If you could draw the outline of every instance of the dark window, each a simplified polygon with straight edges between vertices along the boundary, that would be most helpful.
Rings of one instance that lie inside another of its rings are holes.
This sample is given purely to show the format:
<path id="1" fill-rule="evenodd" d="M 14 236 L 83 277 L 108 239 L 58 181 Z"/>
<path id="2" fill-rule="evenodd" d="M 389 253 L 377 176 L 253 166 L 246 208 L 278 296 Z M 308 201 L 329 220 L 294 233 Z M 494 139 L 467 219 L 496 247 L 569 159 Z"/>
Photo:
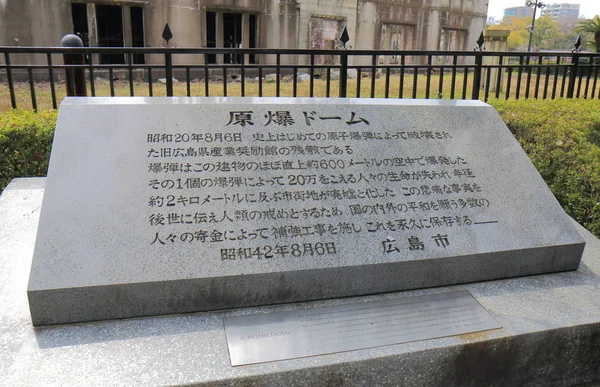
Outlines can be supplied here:
<path id="1" fill-rule="evenodd" d="M 122 13 L 120 6 L 102 5 L 96 5 L 96 12 L 98 31 L 98 47 L 123 47 L 123 36 Z M 120 54 L 100 54 L 100 62 L 103 64 L 124 64 L 124 56 Z"/>
<path id="2" fill-rule="evenodd" d="M 72 3 L 71 6 L 73 26 L 73 33 L 79 36 L 82 40 L 85 47 L 89 46 L 88 22 L 87 17 L 87 5 L 79 3 Z"/>
<path id="3" fill-rule="evenodd" d="M 206 48 L 216 48 L 216 12 L 206 12 Z M 208 54 L 206 58 L 206 63 L 211 64 L 216 63 L 216 55 L 212 54 Z"/>
<path id="4" fill-rule="evenodd" d="M 143 8 L 141 7 L 130 7 L 131 18 L 131 22 L 132 44 L 133 47 L 144 47 L 144 31 Z M 143 54 L 133 54 L 133 64 L 143 64 L 145 63 Z"/>
<path id="5" fill-rule="evenodd" d="M 242 14 L 234 13 L 223 13 L 223 30 L 224 48 L 239 48 L 242 44 Z M 224 63 L 241 63 L 241 55 L 224 54 Z"/>

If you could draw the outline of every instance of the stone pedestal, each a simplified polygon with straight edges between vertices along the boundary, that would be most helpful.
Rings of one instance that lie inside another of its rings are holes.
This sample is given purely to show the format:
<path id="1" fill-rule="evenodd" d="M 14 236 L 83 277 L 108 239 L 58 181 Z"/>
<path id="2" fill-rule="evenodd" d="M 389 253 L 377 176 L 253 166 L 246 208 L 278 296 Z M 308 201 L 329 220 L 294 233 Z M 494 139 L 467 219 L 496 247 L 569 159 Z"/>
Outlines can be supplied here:
<path id="1" fill-rule="evenodd" d="M 68 385 L 104 386 L 108 385 L 313 386 L 319 385 L 348 386 L 562 386 L 584 385 L 600 383 L 600 241 L 580 226 L 575 225 L 588 244 L 578 271 L 430 289 L 302 303 L 240 309 L 34 328 L 29 314 L 26 288 L 45 182 L 44 178 L 15 179 L 0 196 L 0 350 L 0 372 L 3 384 L 11 386 Z M 224 317 L 304 309 L 317 307 L 432 294 L 451 290 L 467 290 L 504 328 L 498 330 L 283 361 L 231 367 L 223 324 Z"/>

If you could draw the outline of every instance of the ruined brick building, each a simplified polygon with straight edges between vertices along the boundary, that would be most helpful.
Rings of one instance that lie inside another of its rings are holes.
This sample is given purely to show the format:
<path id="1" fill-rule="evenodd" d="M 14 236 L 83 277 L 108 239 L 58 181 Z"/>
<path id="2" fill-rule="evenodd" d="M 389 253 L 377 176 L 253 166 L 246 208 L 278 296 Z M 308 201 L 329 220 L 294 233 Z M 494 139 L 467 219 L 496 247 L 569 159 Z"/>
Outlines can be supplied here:
<path id="1" fill-rule="evenodd" d="M 172 42 L 179 47 L 303 48 L 332 49 L 343 28 L 347 28 L 353 49 L 444 50 L 472 50 L 485 25 L 487 10 L 487 0 L 71 0 L 0 0 L 0 45 L 43 46 L 58 46 L 63 35 L 73 32 L 79 33 L 90 46 L 116 46 L 157 47 L 165 43 L 161 36 L 165 23 L 169 23 L 173 35 Z M 105 55 L 98 59 L 103 63 L 123 63 L 127 59 L 120 55 Z M 213 62 L 235 62 L 236 58 L 225 55 L 216 55 L 207 59 Z M 133 61 L 152 63 L 153 57 L 138 55 Z M 203 57 L 183 58 L 188 62 L 202 63 Z M 261 61 L 259 57 L 252 56 L 251 61 Z M 286 57 L 285 61 L 292 62 L 294 58 Z M 37 61 L 33 58 L 24 60 Z"/>

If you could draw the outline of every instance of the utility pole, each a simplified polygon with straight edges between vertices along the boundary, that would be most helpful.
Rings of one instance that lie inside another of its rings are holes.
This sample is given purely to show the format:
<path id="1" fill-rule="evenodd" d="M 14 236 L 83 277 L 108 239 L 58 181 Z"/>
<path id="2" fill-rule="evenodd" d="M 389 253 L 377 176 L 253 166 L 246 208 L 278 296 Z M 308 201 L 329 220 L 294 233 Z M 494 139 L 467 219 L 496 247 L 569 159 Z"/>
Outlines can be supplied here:
<path id="1" fill-rule="evenodd" d="M 534 9 L 531 26 L 527 27 L 527 31 L 528 30 L 530 34 L 528 48 L 527 52 L 531 52 L 532 47 L 532 43 L 535 25 L 535 23 L 537 8 L 543 8 L 547 6 L 547 5 L 538 0 L 533 0 L 535 1 L 528 0 L 527 2 L 526 0 L 526 5 Z"/>

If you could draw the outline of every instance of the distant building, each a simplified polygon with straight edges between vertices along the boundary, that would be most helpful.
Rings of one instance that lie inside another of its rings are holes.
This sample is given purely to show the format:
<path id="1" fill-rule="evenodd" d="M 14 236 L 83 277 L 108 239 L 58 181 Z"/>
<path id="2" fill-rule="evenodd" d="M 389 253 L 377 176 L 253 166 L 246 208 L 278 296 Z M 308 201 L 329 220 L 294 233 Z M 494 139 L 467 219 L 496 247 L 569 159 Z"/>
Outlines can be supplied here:
<path id="1" fill-rule="evenodd" d="M 576 20 L 579 18 L 580 4 L 558 3 L 560 4 L 550 4 L 541 10 L 541 17 L 550 17 L 554 20 L 559 21 Z"/>
<path id="2" fill-rule="evenodd" d="M 503 18 L 505 19 L 513 17 L 530 17 L 530 19 L 533 15 L 533 9 L 529 7 L 524 6 L 521 6 L 517 7 L 513 7 L 507 8 L 504 10 L 504 14 Z"/>
<path id="3" fill-rule="evenodd" d="M 220 47 L 302 49 L 333 49 L 342 29 L 346 26 L 350 39 L 349 44 L 355 49 L 422 50 L 472 50 L 485 26 L 487 11 L 487 0 L 226 0 L 80 0 L 0 1 L 0 45 L 41 46 L 59 46 L 63 34 L 74 33 L 81 35 L 86 45 L 105 47 L 158 47 L 165 44 L 161 36 L 165 22 L 169 24 L 173 37 L 170 43 L 182 47 Z M 232 63 L 238 63 L 242 58 L 227 54 L 203 55 L 178 55 L 173 58 L 175 64 Z M 129 59 L 121 55 L 101 54 L 93 63 L 112 64 L 125 62 Z M 163 59 L 154 55 L 133 55 L 133 63 L 158 63 Z M 44 56 L 15 56 L 15 63 L 44 63 Z M 281 58 L 283 64 L 308 62 L 308 56 L 287 55 Z M 274 58 L 251 55 L 247 58 L 250 63 L 268 64 Z M 352 58 L 353 64 L 371 64 L 371 57 Z M 328 55 L 315 58 L 318 62 L 331 60 Z M 382 58 L 393 62 L 397 58 Z"/>

